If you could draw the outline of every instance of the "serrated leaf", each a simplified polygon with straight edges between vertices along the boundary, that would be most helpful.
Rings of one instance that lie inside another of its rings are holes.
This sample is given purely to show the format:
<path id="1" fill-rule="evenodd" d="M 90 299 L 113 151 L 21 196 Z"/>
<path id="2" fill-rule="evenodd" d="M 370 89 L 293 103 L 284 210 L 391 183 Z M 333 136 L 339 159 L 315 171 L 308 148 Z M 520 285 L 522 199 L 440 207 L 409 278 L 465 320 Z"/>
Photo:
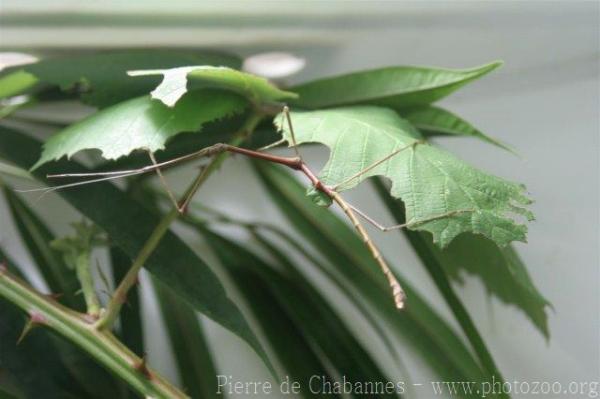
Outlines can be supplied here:
<path id="1" fill-rule="evenodd" d="M 312 142 L 323 143 L 331 149 L 330 159 L 319 175 L 324 184 L 334 187 L 339 184 L 337 191 L 353 188 L 369 176 L 381 175 L 392 181 L 391 194 L 396 198 L 401 198 L 406 205 L 406 218 L 410 229 L 428 231 L 432 233 L 435 242 L 443 248 L 460 233 L 471 232 L 484 235 L 502 246 L 514 240 L 525 241 L 527 228 L 513 219 L 514 215 L 522 215 L 531 221 L 533 214 L 524 207 L 532 202 L 524 195 L 525 187 L 491 175 L 470 166 L 443 150 L 418 140 L 419 134 L 408 122 L 389 109 L 371 106 L 352 106 L 319 111 L 293 112 L 291 116 L 298 144 Z M 288 144 L 292 142 L 287 124 L 281 127 Z M 377 163 L 375 167 L 361 174 L 367 168 Z M 282 118 L 274 118 L 277 124 Z M 390 159 L 385 158 L 396 152 Z"/>
<path id="2" fill-rule="evenodd" d="M 249 344 L 269 367 L 270 365 L 267 356 L 240 311 L 228 295 L 220 281 L 212 270 L 178 237 L 168 230 L 144 266 L 191 306 L 231 331 Z M 159 218 L 150 212 L 115 186 L 105 182 L 83 186 L 75 190 L 63 190 L 58 193 L 76 209 L 107 232 L 113 243 L 118 246 L 131 258 L 136 256 L 159 222 Z M 0 157 L 10 161 L 21 167 L 28 167 L 35 162 L 36 153 L 40 151 L 41 145 L 37 140 L 22 133 L 0 125 Z M 33 173 L 35 177 L 46 184 L 50 183 L 46 174 L 90 172 L 77 162 L 57 162 L 38 169 Z"/>
<path id="3" fill-rule="evenodd" d="M 152 97 L 161 101 L 168 106 L 173 107 L 188 90 L 202 88 L 217 88 L 232 91 L 244 96 L 253 103 L 258 104 L 296 98 L 297 94 L 279 89 L 263 78 L 226 67 L 204 66 L 190 66 L 178 68 L 155 70 L 141 70 L 128 72 L 130 76 L 147 76 L 162 75 L 164 80 L 151 92 Z"/>
<path id="4" fill-rule="evenodd" d="M 399 112 L 402 117 L 406 119 L 421 132 L 427 137 L 439 135 L 464 136 L 472 136 L 499 147 L 514 153 L 514 150 L 496 139 L 485 134 L 468 122 L 460 117 L 444 109 L 433 106 L 423 106 L 420 107 L 405 109 Z"/>
<path id="5" fill-rule="evenodd" d="M 90 149 L 99 149 L 105 159 L 116 159 L 138 149 L 144 149 L 154 152 L 164 148 L 167 141 L 178 133 L 189 131 L 198 131 L 205 123 L 242 112 L 247 104 L 244 99 L 232 93 L 213 90 L 194 91 L 188 95 L 173 108 L 169 108 L 147 96 L 143 96 L 120 103 L 100 111 L 79 122 L 72 125 L 52 136 L 44 145 L 44 150 L 40 159 L 32 168 L 32 171 L 48 161 L 60 159 L 64 156 L 70 157 L 80 151 Z"/>
<path id="6" fill-rule="evenodd" d="M 515 305 L 525 312 L 534 324 L 547 339 L 549 335 L 546 308 L 550 304 L 537 289 L 531 280 L 525 266 L 512 246 L 500 248 L 484 237 L 471 234 L 464 234 L 459 237 L 443 250 L 436 247 L 433 243 L 429 234 L 406 230 L 402 230 L 417 254 L 431 274 L 441 271 L 457 282 L 462 284 L 464 272 L 477 276 L 481 279 L 489 293 L 495 295 L 506 303 Z M 404 207 L 401 201 L 394 200 L 389 194 L 387 189 L 380 179 L 374 179 L 373 183 L 381 198 L 397 223 L 404 223 Z"/>
<path id="7" fill-rule="evenodd" d="M 499 67 L 502 63 L 498 61 L 470 69 L 448 69 L 406 66 L 390 67 L 359 72 L 322 79 L 295 86 L 291 90 L 299 94 L 299 99 L 292 104 L 307 108 L 317 108 L 356 104 L 366 104 L 381 105 L 397 108 L 419 105 L 430 104 L 448 95 L 468 83 L 486 74 Z"/>
<path id="8" fill-rule="evenodd" d="M 487 380 L 492 377 L 484 374 L 468 348 L 443 318 L 439 316 L 412 286 L 395 271 L 395 274 L 407 293 L 407 306 L 402 312 L 398 312 L 389 296 L 387 281 L 378 270 L 377 264 L 368 250 L 352 228 L 333 212 L 314 205 L 304 194 L 305 188 L 287 171 L 272 165 L 256 162 L 255 166 L 259 176 L 273 202 L 296 230 L 319 254 L 331 264 L 332 270 L 354 295 L 361 297 L 372 306 L 373 313 L 383 318 L 390 326 L 395 336 L 403 338 L 409 348 L 413 349 L 438 375 L 448 380 L 463 380 L 482 381 Z"/>
<path id="9" fill-rule="evenodd" d="M 36 77 L 41 82 L 58 86 L 63 90 L 78 90 L 83 101 L 88 104 L 102 108 L 132 98 L 146 94 L 159 83 L 156 77 L 149 77 L 138 79 L 131 79 L 127 74 L 127 70 L 140 69 L 172 68 L 180 66 L 201 64 L 226 66 L 236 68 L 241 65 L 240 58 L 214 52 L 191 52 L 156 50 L 148 50 L 132 51 L 123 52 L 109 52 L 86 55 L 48 58 L 33 64 L 11 68 L 11 72 L 21 70 Z"/>

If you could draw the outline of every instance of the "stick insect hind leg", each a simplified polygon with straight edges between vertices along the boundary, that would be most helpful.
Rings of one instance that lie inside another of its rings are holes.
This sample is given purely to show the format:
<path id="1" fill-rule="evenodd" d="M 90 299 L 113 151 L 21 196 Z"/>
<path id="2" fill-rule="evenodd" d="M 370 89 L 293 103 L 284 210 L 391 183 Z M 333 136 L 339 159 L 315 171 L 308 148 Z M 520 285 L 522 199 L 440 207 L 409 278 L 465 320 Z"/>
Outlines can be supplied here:
<path id="1" fill-rule="evenodd" d="M 391 289 L 395 305 L 397 309 L 403 309 L 405 306 L 406 295 L 399 282 L 376 246 L 359 220 L 357 214 L 367 216 L 361 212 L 356 212 L 357 209 L 348 204 L 336 190 L 342 185 L 363 175 L 370 170 L 408 148 L 412 148 L 419 141 L 416 141 L 391 153 L 385 157 L 352 176 L 350 178 L 334 187 L 325 186 L 321 182 L 302 161 L 302 170 L 309 178 L 315 187 L 331 198 L 344 212 L 363 241 L 386 278 Z M 297 155 L 298 159 L 302 160 L 297 148 L 297 144 L 288 107 L 284 107 L 284 114 L 287 120 L 293 147 Z"/>

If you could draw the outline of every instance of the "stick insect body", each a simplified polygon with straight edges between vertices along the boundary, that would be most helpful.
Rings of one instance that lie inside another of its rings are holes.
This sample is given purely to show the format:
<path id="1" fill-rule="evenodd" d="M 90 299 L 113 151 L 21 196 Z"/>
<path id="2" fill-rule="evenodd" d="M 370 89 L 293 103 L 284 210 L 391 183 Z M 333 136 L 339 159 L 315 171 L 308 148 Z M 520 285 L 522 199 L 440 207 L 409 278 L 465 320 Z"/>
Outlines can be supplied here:
<path id="1" fill-rule="evenodd" d="M 194 194 L 185 196 L 182 200 L 178 201 L 169 186 L 162 172 L 161 168 L 187 160 L 213 156 L 223 152 L 230 152 L 283 165 L 300 172 L 306 176 L 315 189 L 326 195 L 342 209 L 365 244 L 387 279 L 397 308 L 402 309 L 405 305 L 405 293 L 377 247 L 359 220 L 359 216 L 383 232 L 412 226 L 411 222 L 387 227 L 380 224 L 354 206 L 345 201 L 337 190 L 353 180 L 358 178 L 366 173 L 404 150 L 411 149 L 422 142 L 418 141 L 398 149 L 342 182 L 332 187 L 323 184 L 303 160 L 298 149 L 288 106 L 283 106 L 282 115 L 287 121 L 295 156 L 291 157 L 277 156 L 264 151 L 285 142 L 282 140 L 257 150 L 251 150 L 223 143 L 218 143 L 189 154 L 163 162 L 158 162 L 152 152 L 148 151 L 151 164 L 137 169 L 94 173 L 54 174 L 46 177 L 51 178 L 69 178 L 76 177 L 93 179 L 40 189 L 26 190 L 20 192 L 43 191 L 43 195 L 58 190 L 103 181 L 133 176 L 155 171 L 173 206 L 181 213 L 184 214 Z M 422 223 L 444 217 L 451 216 L 451 214 L 445 214 L 428 219 L 419 221 L 414 223 Z M 471 211 L 472 210 L 452 211 L 452 214 Z"/>

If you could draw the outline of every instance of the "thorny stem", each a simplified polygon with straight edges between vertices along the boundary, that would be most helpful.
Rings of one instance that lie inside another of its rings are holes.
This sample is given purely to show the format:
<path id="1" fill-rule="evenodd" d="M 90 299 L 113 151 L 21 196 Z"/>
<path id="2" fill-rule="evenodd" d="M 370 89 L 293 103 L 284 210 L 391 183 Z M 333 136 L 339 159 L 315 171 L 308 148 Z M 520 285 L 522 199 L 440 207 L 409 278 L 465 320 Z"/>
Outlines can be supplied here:
<path id="1" fill-rule="evenodd" d="M 180 213 L 180 209 L 185 209 L 193 196 L 212 172 L 216 170 L 228 156 L 228 152 L 215 152 L 215 156 L 212 160 L 198 175 L 186 191 L 184 195 L 185 200 L 179 209 L 175 207 L 165 215 L 146 242 L 134 261 L 132 265 L 115 291 L 112 298 L 107 307 L 106 311 L 96 324 L 97 330 L 111 330 L 117 318 L 123 303 L 125 303 L 128 292 L 137 282 L 139 272 L 173 222 Z M 234 136 L 230 144 L 222 144 L 222 146 L 235 146 L 240 144 L 255 128 L 263 117 L 262 113 L 253 113 L 247 120 L 242 127 Z"/>
<path id="2" fill-rule="evenodd" d="M 18 278 L 9 274 L 5 266 L 0 265 L 0 297 L 4 298 L 29 314 L 30 320 L 27 327 L 46 326 L 80 347 L 104 366 L 123 379 L 134 389 L 145 398 L 162 399 L 179 399 L 188 398 L 185 394 L 146 366 L 144 360 L 139 358 L 119 341 L 114 336 L 110 331 L 99 331 L 87 320 L 86 315 L 74 311 L 33 290 L 24 282 Z"/>

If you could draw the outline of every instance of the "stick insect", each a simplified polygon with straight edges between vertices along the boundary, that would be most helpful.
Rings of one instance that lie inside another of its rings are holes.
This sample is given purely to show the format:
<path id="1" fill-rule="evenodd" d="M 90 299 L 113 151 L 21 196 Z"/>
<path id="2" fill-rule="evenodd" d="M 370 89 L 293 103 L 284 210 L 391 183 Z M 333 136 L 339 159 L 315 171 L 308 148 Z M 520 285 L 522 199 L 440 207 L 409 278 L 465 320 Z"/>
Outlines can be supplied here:
<path id="1" fill-rule="evenodd" d="M 404 308 L 406 296 L 401 286 L 375 244 L 360 221 L 359 216 L 383 232 L 408 227 L 414 224 L 410 222 L 386 227 L 379 223 L 356 207 L 348 203 L 339 193 L 340 188 L 405 150 L 411 149 L 424 142 L 418 141 L 398 149 L 353 175 L 344 181 L 334 186 L 327 186 L 318 178 L 304 161 L 298 147 L 288 106 L 283 106 L 281 114 L 288 126 L 295 156 L 291 157 L 278 156 L 267 152 L 267 150 L 284 143 L 284 139 L 257 150 L 252 150 L 223 143 L 218 143 L 195 152 L 162 162 L 158 162 L 153 153 L 148 151 L 150 164 L 141 168 L 117 171 L 84 173 L 52 174 L 47 178 L 92 178 L 87 180 L 39 189 L 25 190 L 20 192 L 43 191 L 43 195 L 57 190 L 104 181 L 139 175 L 151 172 L 155 172 L 170 201 L 180 214 L 185 213 L 194 194 L 194 190 L 179 201 L 171 189 L 161 169 L 184 161 L 213 156 L 225 152 L 236 153 L 253 158 L 283 165 L 300 172 L 306 177 L 315 189 L 323 193 L 339 206 L 348 218 L 384 274 L 387 279 L 392 292 L 395 305 L 398 309 Z M 464 212 L 460 210 L 418 221 L 414 223 L 422 223 Z"/>

